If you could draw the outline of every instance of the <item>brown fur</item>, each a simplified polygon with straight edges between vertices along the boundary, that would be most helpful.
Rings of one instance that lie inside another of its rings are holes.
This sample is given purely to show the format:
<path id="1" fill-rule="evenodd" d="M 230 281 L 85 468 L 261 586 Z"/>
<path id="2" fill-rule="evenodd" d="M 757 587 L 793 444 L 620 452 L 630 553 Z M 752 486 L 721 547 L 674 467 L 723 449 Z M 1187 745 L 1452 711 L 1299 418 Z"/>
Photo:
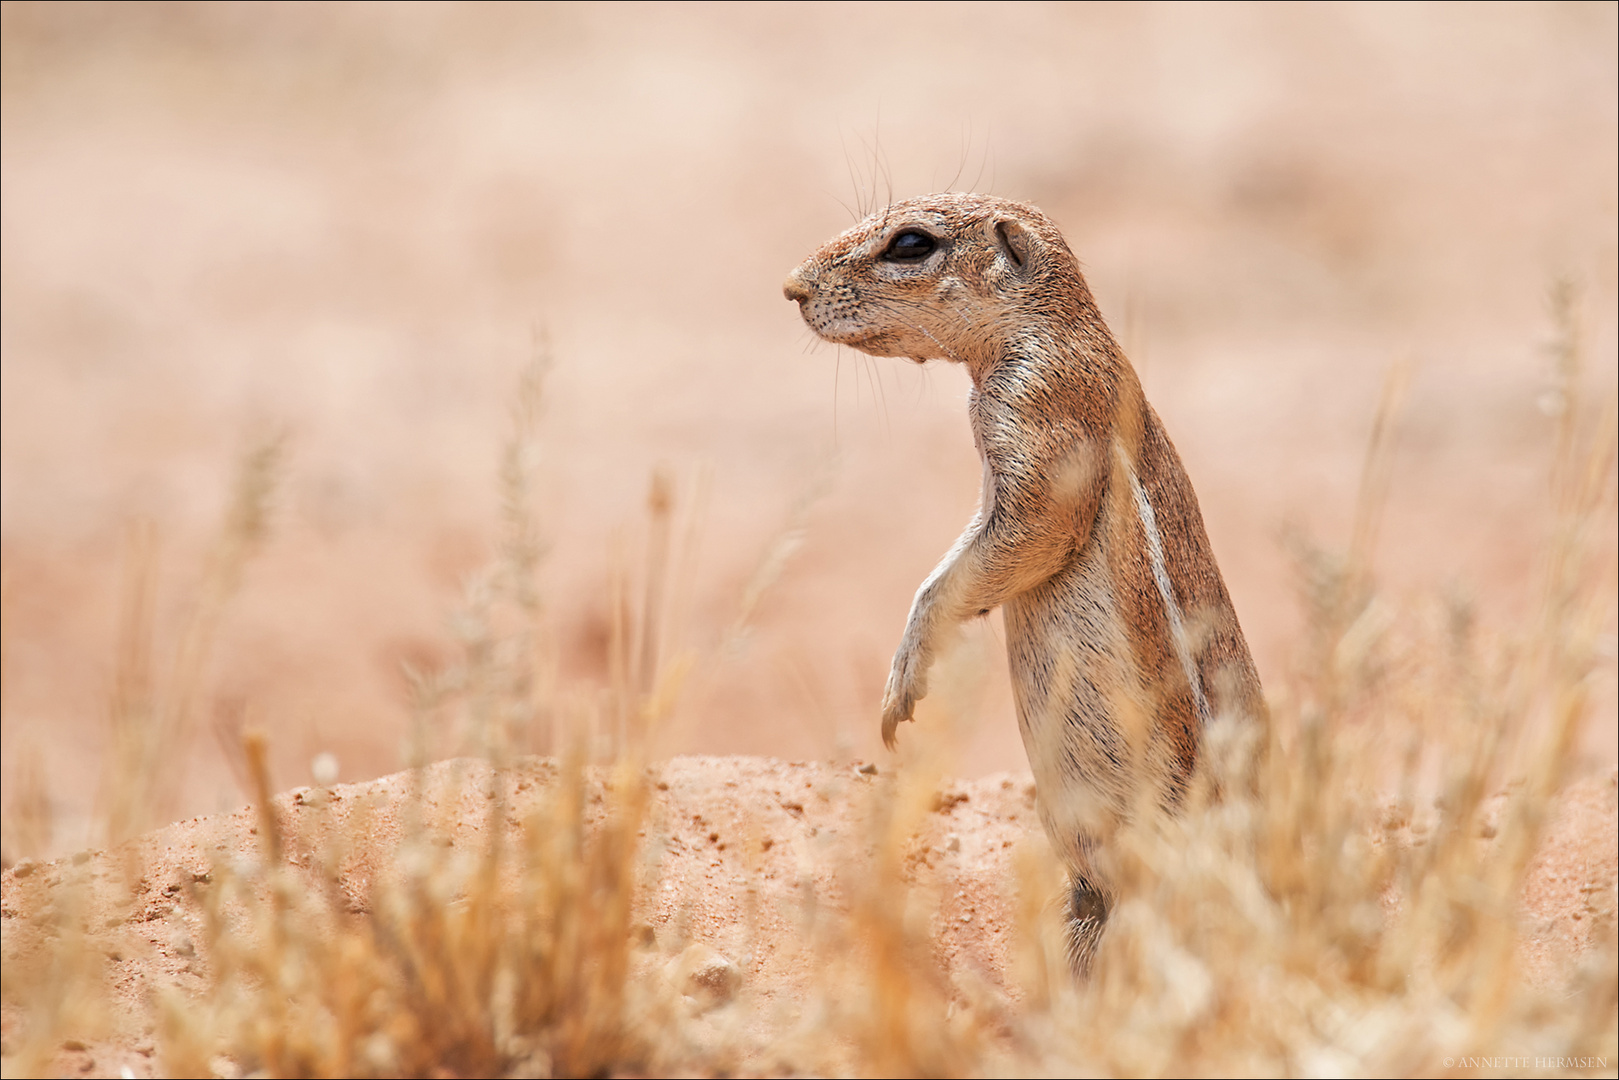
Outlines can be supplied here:
<path id="1" fill-rule="evenodd" d="M 941 194 L 901 202 L 874 214 L 825 245 L 790 275 L 784 288 L 816 335 L 878 355 L 963 362 L 972 378 L 968 415 L 985 471 L 980 510 L 915 598 L 883 700 L 883 736 L 888 746 L 927 688 L 927 671 L 945 635 L 963 621 L 1004 606 L 1009 660 L 1021 732 L 1038 787 L 1042 821 L 1073 877 L 1073 943 L 1078 957 L 1088 956 L 1105 917 L 1108 889 L 1096 862 L 1100 842 L 1144 801 L 1174 807 L 1191 776 L 1204 723 L 1221 714 L 1260 716 L 1264 708 L 1257 674 L 1214 559 L 1191 484 L 1134 372 L 1102 319 L 1075 259 L 1053 222 L 1032 206 L 981 195 Z M 925 258 L 896 258 L 889 245 L 908 232 L 922 233 L 935 244 Z"/>

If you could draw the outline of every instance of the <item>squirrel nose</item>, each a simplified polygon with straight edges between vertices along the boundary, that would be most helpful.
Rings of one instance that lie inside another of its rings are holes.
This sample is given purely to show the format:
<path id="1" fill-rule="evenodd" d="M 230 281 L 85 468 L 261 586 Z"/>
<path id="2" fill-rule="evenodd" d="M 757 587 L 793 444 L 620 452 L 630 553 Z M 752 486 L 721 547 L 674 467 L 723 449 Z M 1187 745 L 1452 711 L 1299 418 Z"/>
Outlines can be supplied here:
<path id="1" fill-rule="evenodd" d="M 811 298 L 812 290 L 802 275 L 801 268 L 792 273 L 787 279 L 783 288 L 784 295 L 788 300 L 802 303 Z"/>

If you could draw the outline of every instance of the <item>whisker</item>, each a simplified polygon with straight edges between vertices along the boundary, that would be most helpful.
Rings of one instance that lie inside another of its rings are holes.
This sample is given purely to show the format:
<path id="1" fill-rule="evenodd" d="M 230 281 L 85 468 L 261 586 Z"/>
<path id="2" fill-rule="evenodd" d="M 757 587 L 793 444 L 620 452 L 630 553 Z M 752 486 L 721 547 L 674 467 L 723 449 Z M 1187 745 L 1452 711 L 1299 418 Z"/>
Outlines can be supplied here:
<path id="1" fill-rule="evenodd" d="M 839 445 L 839 407 L 841 372 L 841 363 L 843 351 L 839 346 L 835 359 L 834 368 L 833 426 L 834 430 L 834 449 Z"/>
<path id="2" fill-rule="evenodd" d="M 892 443 L 892 422 L 886 395 L 886 389 L 882 377 L 882 368 L 874 361 L 868 361 L 871 365 L 875 375 L 878 394 L 884 421 L 885 435 L 889 442 Z"/>
<path id="3" fill-rule="evenodd" d="M 977 174 L 972 185 L 974 190 L 978 190 L 981 182 L 984 170 L 989 164 L 991 153 L 991 138 L 990 133 L 986 133 L 986 139 Z M 992 193 L 994 185 L 992 177 L 991 188 Z"/>

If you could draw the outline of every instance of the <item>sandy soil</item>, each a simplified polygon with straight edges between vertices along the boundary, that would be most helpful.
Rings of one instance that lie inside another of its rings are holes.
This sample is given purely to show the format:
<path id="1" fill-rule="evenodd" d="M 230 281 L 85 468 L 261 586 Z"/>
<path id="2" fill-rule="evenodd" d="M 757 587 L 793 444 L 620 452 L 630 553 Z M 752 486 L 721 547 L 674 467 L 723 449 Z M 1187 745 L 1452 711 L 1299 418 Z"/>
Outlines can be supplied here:
<path id="1" fill-rule="evenodd" d="M 818 959 L 804 949 L 816 911 L 845 910 L 848 885 L 868 872 L 874 811 L 894 776 L 845 766 L 742 757 L 686 757 L 653 767 L 653 797 L 643 834 L 656 861 L 655 885 L 638 897 L 642 972 L 666 971 L 694 943 L 713 949 L 741 972 L 741 984 L 769 1017 L 773 999 L 791 1002 Z M 7 964 L 27 962 L 76 885 L 95 897 L 85 914 L 91 955 L 102 958 L 120 1009 L 113 1037 L 65 1047 L 59 1061 L 61 1075 L 152 1075 L 155 1065 L 153 989 L 199 991 L 207 970 L 199 905 L 220 867 L 256 858 L 261 847 L 255 811 L 243 810 L 179 822 L 114 851 L 88 851 L 53 863 L 21 863 L 0 877 Z M 943 784 L 905 859 L 908 879 L 938 904 L 930 919 L 936 954 L 947 973 L 1006 985 L 1015 853 L 1024 844 L 1035 857 L 1051 857 L 1033 811 L 1034 787 L 1026 774 L 998 774 Z M 361 784 L 289 791 L 275 799 L 291 865 L 310 875 L 337 830 L 346 836 L 363 814 L 363 840 L 343 853 L 338 881 L 349 911 L 364 919 L 375 882 L 392 871 L 413 782 L 420 782 L 428 834 L 453 851 L 481 847 L 492 798 L 492 771 L 481 762 L 458 760 Z M 1594 932 L 1612 934 L 1616 878 L 1616 775 L 1577 784 L 1565 793 L 1523 887 L 1523 950 L 1531 978 L 1550 985 L 1589 945 Z M 535 758 L 520 763 L 511 773 L 512 820 L 523 818 L 558 775 L 555 761 Z M 7 1039 L 15 1038 L 15 1015 L 7 1013 Z"/>

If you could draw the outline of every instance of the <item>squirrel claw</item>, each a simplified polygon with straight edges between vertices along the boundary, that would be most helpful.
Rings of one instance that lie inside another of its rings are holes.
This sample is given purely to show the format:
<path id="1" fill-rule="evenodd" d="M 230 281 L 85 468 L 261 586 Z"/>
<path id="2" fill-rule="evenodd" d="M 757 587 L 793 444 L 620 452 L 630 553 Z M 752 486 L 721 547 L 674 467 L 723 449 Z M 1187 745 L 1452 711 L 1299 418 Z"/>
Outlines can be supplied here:
<path id="1" fill-rule="evenodd" d="M 905 707 L 888 707 L 883 710 L 882 737 L 885 747 L 891 752 L 897 749 L 896 731 L 899 723 L 913 721 L 912 708 L 908 702 Z"/>

